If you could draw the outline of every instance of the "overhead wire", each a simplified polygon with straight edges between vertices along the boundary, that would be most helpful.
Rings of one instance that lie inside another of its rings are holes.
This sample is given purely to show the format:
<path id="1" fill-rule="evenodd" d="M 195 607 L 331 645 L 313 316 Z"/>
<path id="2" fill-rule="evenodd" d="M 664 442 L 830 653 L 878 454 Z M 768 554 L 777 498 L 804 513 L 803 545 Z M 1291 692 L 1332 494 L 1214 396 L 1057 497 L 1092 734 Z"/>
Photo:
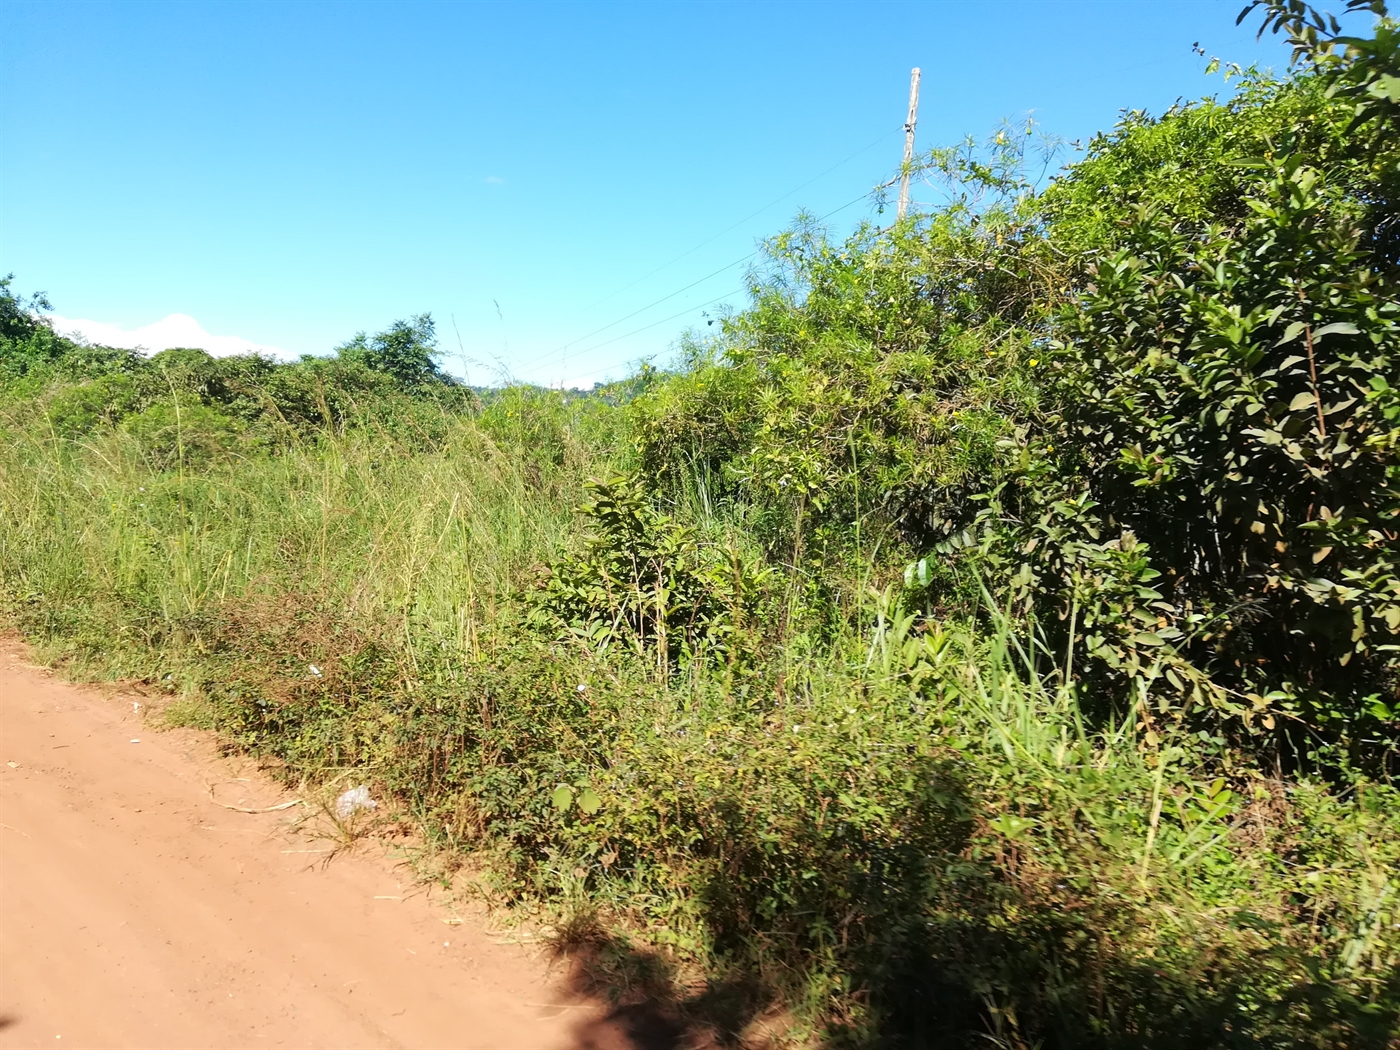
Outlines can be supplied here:
<path id="1" fill-rule="evenodd" d="M 596 350 L 679 318 L 695 311 L 723 301 L 731 296 L 743 292 L 745 288 L 741 287 L 727 292 L 708 301 L 685 309 L 677 313 L 597 345 L 589 350 Z M 574 378 L 579 379 L 587 379 L 605 372 L 615 366 L 618 362 L 613 362 L 601 369 L 596 370 Z"/>
<path id="2" fill-rule="evenodd" d="M 904 130 L 903 125 L 885 132 L 872 141 L 794 189 L 777 198 L 704 241 L 611 293 L 584 309 L 590 310 L 678 262 L 815 183 L 840 167 L 885 141 L 893 135 Z"/>
<path id="3" fill-rule="evenodd" d="M 743 292 L 745 289 L 741 286 L 705 302 L 697 305 L 688 307 L 675 314 L 588 348 L 590 352 L 612 345 L 617 342 L 643 332 L 672 320 L 726 299 L 730 296 Z"/>
<path id="4" fill-rule="evenodd" d="M 869 143 L 799 186 L 685 252 L 584 309 L 591 309 L 697 251 L 797 193 L 884 141 L 897 131 L 903 131 L 903 125 L 884 133 Z M 689 290 L 721 273 L 747 261 L 757 254 L 756 250 L 683 287 L 665 295 L 628 314 L 558 347 L 514 365 L 517 369 L 533 367 L 569 349 Z M 848 207 L 865 196 L 840 207 L 822 218 Z M 617 340 L 609 340 L 605 346 Z"/>
<path id="5" fill-rule="evenodd" d="M 538 363 L 566 350 L 575 345 L 616 326 L 692 288 L 709 280 L 713 277 L 742 263 L 753 257 L 756 252 L 751 253 L 726 265 L 689 284 L 589 333 L 544 354 L 523 363 L 517 367 Z"/>
<path id="6" fill-rule="evenodd" d="M 584 349 L 579 353 L 590 353 L 631 337 L 705 307 L 722 301 L 732 295 L 738 294 L 746 289 L 742 287 L 725 293 L 704 303 L 688 307 L 681 311 L 670 316 Z M 820 222 L 854 205 L 867 197 L 869 193 L 862 193 L 861 195 L 834 209 L 817 218 L 816 222 Z M 619 362 L 613 363 L 578 377 L 576 379 L 587 379 L 603 373 L 616 366 Z M 751 258 L 758 253 L 757 250 L 744 258 Z M 708 277 L 701 280 L 708 280 Z"/>

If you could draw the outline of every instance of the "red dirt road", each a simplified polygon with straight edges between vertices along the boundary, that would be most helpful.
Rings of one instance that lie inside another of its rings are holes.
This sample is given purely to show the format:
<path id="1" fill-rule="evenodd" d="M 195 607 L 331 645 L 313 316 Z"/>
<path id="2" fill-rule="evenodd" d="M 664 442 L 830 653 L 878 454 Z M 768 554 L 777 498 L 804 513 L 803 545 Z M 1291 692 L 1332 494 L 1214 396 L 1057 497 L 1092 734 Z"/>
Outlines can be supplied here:
<path id="1" fill-rule="evenodd" d="M 326 844 L 290 834 L 287 812 L 249 815 L 222 808 L 209 799 L 208 783 L 225 802 L 261 807 L 279 799 L 267 781 L 237 782 L 238 770 L 217 756 L 207 736 L 190 731 L 157 732 L 142 724 L 131 697 L 67 685 L 25 664 L 21 648 L 0 643 L 0 1047 L 354 1047 L 619 1048 L 629 1045 L 598 1006 L 573 1000 L 551 981 L 543 959 L 492 939 L 476 912 L 449 926 L 447 908 L 416 892 L 408 876 L 372 849 L 322 862 Z"/>

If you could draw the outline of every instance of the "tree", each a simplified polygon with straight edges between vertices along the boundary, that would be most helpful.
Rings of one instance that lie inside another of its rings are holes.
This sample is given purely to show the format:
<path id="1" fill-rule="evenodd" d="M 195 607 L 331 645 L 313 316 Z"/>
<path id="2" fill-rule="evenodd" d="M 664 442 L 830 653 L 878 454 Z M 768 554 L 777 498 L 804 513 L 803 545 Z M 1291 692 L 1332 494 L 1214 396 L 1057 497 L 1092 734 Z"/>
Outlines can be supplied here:
<path id="1" fill-rule="evenodd" d="M 385 331 L 369 337 L 362 332 L 346 343 L 336 348 L 338 359 L 349 364 L 356 364 L 392 377 L 401 388 L 410 390 L 432 385 L 448 385 L 456 382 L 438 365 L 434 322 L 429 314 L 424 313 L 409 320 L 396 321 Z"/>

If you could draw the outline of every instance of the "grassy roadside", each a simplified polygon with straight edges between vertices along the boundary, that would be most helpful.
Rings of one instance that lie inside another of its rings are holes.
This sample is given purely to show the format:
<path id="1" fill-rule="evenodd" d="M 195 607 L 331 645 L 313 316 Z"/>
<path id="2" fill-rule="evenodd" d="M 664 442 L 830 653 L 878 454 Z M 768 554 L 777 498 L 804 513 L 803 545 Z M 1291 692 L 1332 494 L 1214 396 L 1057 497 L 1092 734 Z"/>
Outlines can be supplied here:
<path id="1" fill-rule="evenodd" d="M 180 712 L 297 779 L 323 783 L 352 769 L 396 801 L 442 854 L 483 857 L 501 899 L 540 905 L 623 982 L 672 997 L 682 1017 L 733 1039 L 778 1002 L 795 1006 L 800 1031 L 852 1044 L 964 1045 L 982 1032 L 1004 1045 L 1180 1045 L 1185 1033 L 1206 1045 L 1386 1046 L 1395 1022 L 1400 809 L 1391 787 L 1359 781 L 1345 788 L 1208 765 L 1179 745 L 1144 749 L 1132 724 L 1085 727 L 1074 693 L 1006 622 L 989 635 L 952 623 L 936 629 L 874 595 L 850 628 L 788 638 L 783 649 L 745 667 L 717 659 L 672 672 L 625 648 L 603 651 L 531 630 L 518 595 L 578 523 L 584 478 L 610 465 L 577 424 L 549 458 L 507 443 L 486 419 L 452 419 L 433 448 L 396 448 L 392 429 L 318 435 L 279 456 L 253 453 L 182 470 L 155 469 L 134 439 L 117 432 L 57 441 L 13 406 L 0 424 L 0 565 L 9 616 L 43 656 L 79 677 L 144 679 L 184 696 Z M 703 988 L 678 979 L 699 970 L 711 978 Z"/>

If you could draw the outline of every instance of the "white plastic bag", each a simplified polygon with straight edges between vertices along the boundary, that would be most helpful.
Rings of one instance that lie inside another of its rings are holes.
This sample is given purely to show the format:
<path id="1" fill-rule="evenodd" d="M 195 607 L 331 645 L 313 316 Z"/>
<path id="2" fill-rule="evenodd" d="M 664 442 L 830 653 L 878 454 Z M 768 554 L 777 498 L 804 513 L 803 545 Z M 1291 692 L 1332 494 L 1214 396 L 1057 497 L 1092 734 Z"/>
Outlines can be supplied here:
<path id="1" fill-rule="evenodd" d="M 361 785 L 348 790 L 339 796 L 336 802 L 336 811 L 337 817 L 343 820 L 348 818 L 359 810 L 375 810 L 379 803 L 370 797 L 369 789 L 365 786 Z"/>

